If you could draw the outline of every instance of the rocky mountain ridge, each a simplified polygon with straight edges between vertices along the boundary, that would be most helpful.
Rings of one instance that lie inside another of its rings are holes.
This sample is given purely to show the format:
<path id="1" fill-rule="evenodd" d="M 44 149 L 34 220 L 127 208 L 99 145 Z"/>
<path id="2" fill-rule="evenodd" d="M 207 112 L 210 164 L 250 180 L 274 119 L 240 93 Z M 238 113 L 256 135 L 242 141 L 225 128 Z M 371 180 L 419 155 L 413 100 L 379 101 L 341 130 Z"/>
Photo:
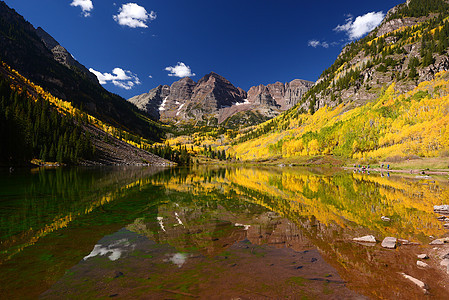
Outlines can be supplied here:
<path id="1" fill-rule="evenodd" d="M 430 1 L 409 0 L 393 8 L 387 13 L 382 23 L 367 36 L 344 47 L 342 51 L 332 66 L 325 70 L 316 83 L 299 104 L 297 108 L 299 112 L 314 111 L 324 106 L 334 107 L 341 103 L 352 103 L 355 107 L 377 98 L 389 84 L 395 83 L 395 89 L 399 92 L 410 91 L 421 82 L 433 79 L 438 72 L 449 70 L 448 44 L 449 26 L 447 18 L 449 10 L 449 4 L 444 0 Z"/>
<path id="2" fill-rule="evenodd" d="M 106 90 L 99 84 L 97 78 L 82 65 L 73 58 L 71 54 L 52 37 L 41 28 L 36 28 L 3 1 L 0 1 L 0 60 L 18 72 L 23 76 L 52 95 L 60 99 L 71 102 L 74 107 L 79 108 L 102 121 L 118 128 L 154 141 L 159 141 L 164 133 L 156 122 L 142 116 L 141 112 L 133 105 L 121 97 Z"/>
<path id="3" fill-rule="evenodd" d="M 74 57 L 49 34 L 45 30 L 40 27 L 36 28 L 36 33 L 44 44 L 53 54 L 53 58 L 58 62 L 66 67 L 74 69 L 75 71 L 79 71 L 86 75 L 88 79 L 94 83 L 99 84 L 97 77 L 92 73 L 83 65 L 77 61 Z"/>
<path id="4" fill-rule="evenodd" d="M 210 125 L 216 123 L 221 124 L 230 118 L 237 115 L 240 122 L 246 125 L 252 125 L 247 122 L 251 116 L 258 115 L 255 121 L 254 117 L 250 123 L 269 119 L 294 106 L 314 83 L 309 81 L 296 79 L 288 83 L 277 82 L 273 84 L 254 86 L 247 92 L 240 88 L 236 87 L 225 78 L 211 71 L 196 83 L 189 76 L 174 82 L 171 86 L 161 85 L 151 90 L 147 93 L 130 98 L 129 101 L 151 116 L 164 122 L 177 123 L 204 123 Z"/>

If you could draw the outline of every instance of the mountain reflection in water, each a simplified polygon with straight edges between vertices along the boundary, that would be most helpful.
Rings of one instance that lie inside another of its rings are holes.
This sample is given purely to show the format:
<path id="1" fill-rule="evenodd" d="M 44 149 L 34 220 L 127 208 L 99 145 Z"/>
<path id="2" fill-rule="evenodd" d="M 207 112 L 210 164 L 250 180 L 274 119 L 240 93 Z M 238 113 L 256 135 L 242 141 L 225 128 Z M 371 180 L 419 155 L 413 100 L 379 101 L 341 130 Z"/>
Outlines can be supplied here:
<path id="1" fill-rule="evenodd" d="M 414 251 L 404 252 L 404 247 L 389 252 L 378 247 L 365 247 L 352 242 L 352 238 L 372 233 L 379 240 L 391 236 L 427 244 L 432 238 L 445 235 L 446 231 L 433 213 L 433 205 L 445 204 L 449 197 L 447 181 L 433 178 L 382 177 L 378 174 L 362 174 L 323 169 L 285 168 L 204 168 L 160 170 L 131 168 L 126 169 L 66 169 L 40 171 L 36 173 L 2 174 L 0 268 L 0 293 L 14 299 L 42 294 L 43 298 L 74 297 L 105 297 L 117 295 L 123 298 L 143 297 L 156 298 L 171 296 L 230 297 L 254 298 L 299 295 L 313 298 L 360 297 L 346 286 L 370 297 L 392 298 L 391 290 L 401 297 L 417 297 L 421 291 L 402 279 L 396 272 L 416 273 L 416 258 Z M 434 295 L 440 295 L 441 287 L 431 285 Z M 382 221 L 381 216 L 389 216 L 391 222 Z M 432 270 L 425 277 L 438 277 Z"/>

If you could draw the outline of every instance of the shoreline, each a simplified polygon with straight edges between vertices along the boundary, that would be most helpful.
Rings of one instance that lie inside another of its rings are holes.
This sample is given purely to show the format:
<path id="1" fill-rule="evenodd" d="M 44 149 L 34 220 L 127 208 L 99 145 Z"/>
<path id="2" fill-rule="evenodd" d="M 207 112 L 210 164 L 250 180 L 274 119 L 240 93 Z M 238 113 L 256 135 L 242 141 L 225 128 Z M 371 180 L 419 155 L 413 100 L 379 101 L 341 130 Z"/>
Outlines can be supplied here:
<path id="1" fill-rule="evenodd" d="M 366 168 L 342 167 L 345 170 L 356 170 L 362 172 L 369 172 L 388 173 L 386 172 L 393 173 L 412 174 L 425 176 L 426 175 L 449 175 L 449 171 L 438 170 L 434 170 L 426 169 L 428 170 L 416 169 L 405 170 L 403 169 L 396 169 L 374 168 Z"/>

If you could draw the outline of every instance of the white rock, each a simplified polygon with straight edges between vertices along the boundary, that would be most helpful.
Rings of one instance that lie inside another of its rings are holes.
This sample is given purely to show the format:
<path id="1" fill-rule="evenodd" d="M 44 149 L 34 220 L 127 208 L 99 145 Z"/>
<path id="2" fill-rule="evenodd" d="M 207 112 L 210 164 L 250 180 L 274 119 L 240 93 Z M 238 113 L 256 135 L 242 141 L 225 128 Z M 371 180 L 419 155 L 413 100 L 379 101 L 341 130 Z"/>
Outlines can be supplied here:
<path id="1" fill-rule="evenodd" d="M 443 245 L 444 243 L 445 242 L 439 239 L 437 239 L 433 241 L 428 245 Z"/>
<path id="2" fill-rule="evenodd" d="M 395 249 L 396 247 L 397 239 L 394 237 L 386 237 L 382 242 L 381 246 L 385 248 L 391 249 Z"/>
<path id="3" fill-rule="evenodd" d="M 428 264 L 424 262 L 420 261 L 417 261 L 417 266 L 419 267 L 423 267 L 424 268 L 428 267 Z"/>
<path id="4" fill-rule="evenodd" d="M 434 206 L 434 211 L 437 213 L 445 214 L 449 214 L 449 205 L 438 205 L 440 206 L 436 205 L 438 206 Z"/>
<path id="5" fill-rule="evenodd" d="M 418 286 L 425 292 L 427 291 L 427 285 L 423 282 L 411 276 L 404 273 L 399 273 L 405 278 L 416 284 Z"/>
<path id="6" fill-rule="evenodd" d="M 352 239 L 357 242 L 361 242 L 376 243 L 376 240 L 374 236 L 372 235 L 369 235 L 361 237 Z"/>
<path id="7" fill-rule="evenodd" d="M 391 220 L 389 217 L 383 216 L 382 215 L 381 220 L 385 222 L 390 222 Z"/>
<path id="8" fill-rule="evenodd" d="M 449 265 L 449 259 L 443 259 L 440 263 L 440 265 L 444 267 L 448 267 Z"/>
<path id="9" fill-rule="evenodd" d="M 430 257 L 426 254 L 421 254 L 417 256 L 419 259 L 427 259 Z"/>

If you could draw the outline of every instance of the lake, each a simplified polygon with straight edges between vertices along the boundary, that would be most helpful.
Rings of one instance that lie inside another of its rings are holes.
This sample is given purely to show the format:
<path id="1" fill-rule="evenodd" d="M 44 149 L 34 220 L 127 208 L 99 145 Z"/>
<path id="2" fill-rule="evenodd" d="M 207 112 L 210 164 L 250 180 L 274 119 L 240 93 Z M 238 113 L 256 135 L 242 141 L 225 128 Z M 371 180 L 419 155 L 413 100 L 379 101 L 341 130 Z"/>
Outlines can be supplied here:
<path id="1" fill-rule="evenodd" d="M 436 266 L 424 271 L 416 266 L 416 254 L 433 250 L 428 244 L 433 239 L 449 235 L 432 206 L 449 203 L 449 186 L 447 178 L 377 173 L 370 174 L 334 169 L 287 167 L 232 167 L 226 168 L 200 167 L 165 169 L 152 168 L 71 168 L 0 171 L 0 294 L 2 299 L 81 299 L 104 298 L 135 299 L 257 299 L 278 298 L 301 299 L 362 299 L 366 298 L 403 299 L 419 299 L 425 296 L 420 288 L 403 277 L 402 272 L 426 282 L 429 287 L 428 297 L 443 299 L 447 292 L 443 274 Z M 380 244 L 358 244 L 351 239 L 373 234 L 379 242 L 389 236 L 409 241 L 393 250 L 381 248 Z M 382 220 L 383 215 L 391 219 L 387 222 Z"/>

